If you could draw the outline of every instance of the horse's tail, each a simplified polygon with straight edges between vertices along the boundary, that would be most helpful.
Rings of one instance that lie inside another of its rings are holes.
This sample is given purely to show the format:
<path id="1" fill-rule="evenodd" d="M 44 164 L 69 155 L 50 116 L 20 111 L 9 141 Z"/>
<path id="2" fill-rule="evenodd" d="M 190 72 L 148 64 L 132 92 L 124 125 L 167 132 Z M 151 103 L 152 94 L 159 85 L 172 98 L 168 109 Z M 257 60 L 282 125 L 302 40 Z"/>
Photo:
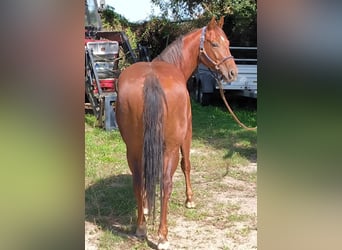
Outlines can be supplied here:
<path id="1" fill-rule="evenodd" d="M 164 111 L 165 95 L 157 78 L 157 77 L 151 74 L 146 77 L 143 90 L 144 99 L 143 120 L 144 127 L 143 130 L 143 160 L 144 173 L 146 196 L 148 204 L 149 216 L 153 211 L 153 222 L 155 218 L 155 200 L 156 186 L 159 177 L 163 175 L 163 164 L 164 142 L 163 131 L 164 133 L 164 123 L 163 119 L 164 115 Z M 162 188 L 162 178 L 160 178 L 160 184 Z"/>

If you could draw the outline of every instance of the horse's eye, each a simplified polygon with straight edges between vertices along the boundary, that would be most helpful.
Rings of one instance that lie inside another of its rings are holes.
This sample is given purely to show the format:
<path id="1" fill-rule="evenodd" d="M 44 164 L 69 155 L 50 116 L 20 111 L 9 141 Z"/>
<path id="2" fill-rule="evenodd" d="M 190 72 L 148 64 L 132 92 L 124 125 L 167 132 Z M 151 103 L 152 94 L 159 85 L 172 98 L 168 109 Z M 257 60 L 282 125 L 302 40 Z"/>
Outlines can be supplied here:
<path id="1" fill-rule="evenodd" d="M 219 47 L 219 44 L 216 42 L 211 42 L 211 45 L 214 47 Z"/>

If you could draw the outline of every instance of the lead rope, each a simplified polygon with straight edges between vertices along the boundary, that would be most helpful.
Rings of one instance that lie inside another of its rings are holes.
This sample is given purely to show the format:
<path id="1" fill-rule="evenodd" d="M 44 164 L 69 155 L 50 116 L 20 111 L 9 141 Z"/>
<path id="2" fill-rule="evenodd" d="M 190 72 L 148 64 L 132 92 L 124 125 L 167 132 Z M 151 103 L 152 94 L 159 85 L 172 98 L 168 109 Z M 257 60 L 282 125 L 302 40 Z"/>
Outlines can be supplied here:
<path id="1" fill-rule="evenodd" d="M 231 115 L 232 115 L 234 119 L 239 125 L 245 129 L 250 131 L 254 131 L 257 130 L 257 126 L 255 127 L 248 127 L 240 121 L 231 108 L 226 99 L 224 94 L 222 84 L 221 82 L 213 72 L 209 69 L 212 75 L 213 75 L 219 86 L 219 89 L 221 97 Z"/>

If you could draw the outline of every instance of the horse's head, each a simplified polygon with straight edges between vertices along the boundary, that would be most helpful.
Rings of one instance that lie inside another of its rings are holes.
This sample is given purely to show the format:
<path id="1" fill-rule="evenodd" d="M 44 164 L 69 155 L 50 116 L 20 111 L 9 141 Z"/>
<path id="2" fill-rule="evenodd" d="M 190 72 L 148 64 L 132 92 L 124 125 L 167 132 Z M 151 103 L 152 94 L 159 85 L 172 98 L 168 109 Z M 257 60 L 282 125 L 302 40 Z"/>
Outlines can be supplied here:
<path id="1" fill-rule="evenodd" d="M 238 70 L 233 57 L 231 54 L 229 47 L 229 41 L 227 37 L 222 29 L 224 21 L 224 19 L 222 16 L 218 23 L 217 23 L 214 17 L 212 19 L 206 27 L 202 28 L 202 32 L 200 42 L 200 61 L 205 65 L 210 68 L 215 70 L 222 74 L 226 81 L 231 82 L 237 79 Z"/>

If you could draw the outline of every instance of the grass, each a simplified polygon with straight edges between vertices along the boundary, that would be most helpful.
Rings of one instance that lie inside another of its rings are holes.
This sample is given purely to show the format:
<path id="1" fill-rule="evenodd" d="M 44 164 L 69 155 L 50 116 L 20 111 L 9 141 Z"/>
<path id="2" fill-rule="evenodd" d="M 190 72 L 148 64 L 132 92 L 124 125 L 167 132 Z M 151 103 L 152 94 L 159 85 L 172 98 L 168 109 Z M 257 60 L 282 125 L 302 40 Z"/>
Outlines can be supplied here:
<path id="1" fill-rule="evenodd" d="M 236 166 L 245 165 L 252 161 L 256 162 L 256 149 L 257 143 L 255 131 L 247 131 L 239 127 L 227 111 L 218 105 L 204 107 L 194 102 L 192 104 L 193 122 L 193 135 L 191 157 L 192 169 L 192 182 L 195 193 L 197 207 L 205 209 L 188 210 L 184 207 L 185 191 L 184 178 L 180 168 L 177 169 L 174 180 L 173 192 L 170 201 L 169 223 L 170 227 L 175 225 L 174 216 L 182 216 L 185 220 L 217 224 L 221 228 L 225 227 L 230 219 L 230 224 L 236 221 L 243 221 L 249 219 L 235 212 L 240 207 L 234 203 L 228 205 L 218 202 L 212 202 L 213 194 L 200 191 L 201 190 L 210 190 L 216 193 L 226 192 L 231 187 L 220 181 L 226 176 L 248 182 L 256 183 L 256 173 L 248 173 L 240 171 Z M 85 219 L 98 225 L 103 232 L 100 241 L 100 249 L 150 249 L 146 241 L 131 240 L 135 230 L 136 212 L 136 205 L 133 193 L 131 176 L 126 160 L 125 145 L 122 140 L 119 131 L 112 131 L 108 132 L 95 127 L 96 122 L 94 116 L 87 114 L 85 118 Z M 236 115 L 248 126 L 256 126 L 256 110 L 247 110 L 243 108 L 237 108 Z M 221 215 L 214 214 L 210 211 L 223 211 Z"/>

